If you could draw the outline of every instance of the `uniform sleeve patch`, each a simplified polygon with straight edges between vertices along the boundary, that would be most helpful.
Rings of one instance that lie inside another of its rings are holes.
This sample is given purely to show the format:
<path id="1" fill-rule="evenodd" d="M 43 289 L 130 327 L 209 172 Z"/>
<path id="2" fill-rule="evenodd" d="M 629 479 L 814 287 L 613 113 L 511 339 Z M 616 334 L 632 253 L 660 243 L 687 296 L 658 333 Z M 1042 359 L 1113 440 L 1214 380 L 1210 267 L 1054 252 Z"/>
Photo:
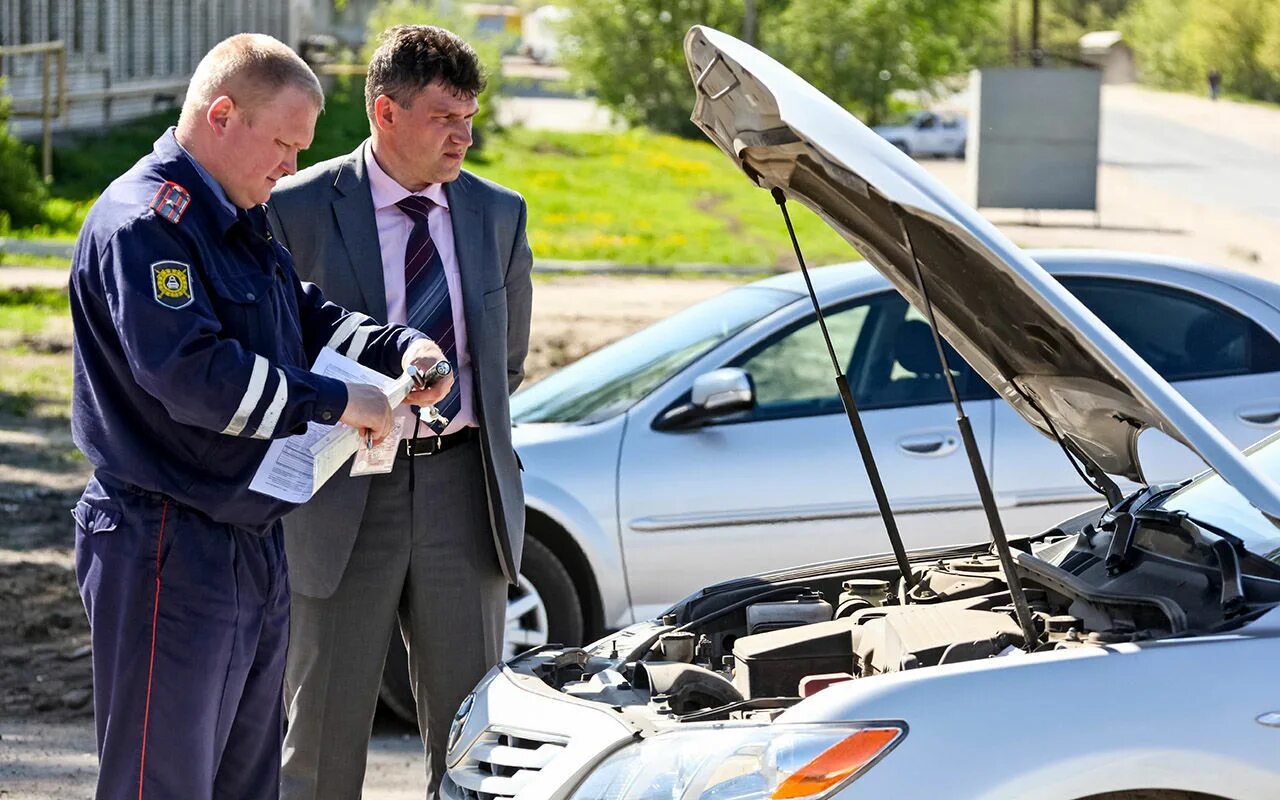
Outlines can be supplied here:
<path id="1" fill-rule="evenodd" d="M 155 300 L 160 304 L 171 309 L 183 309 L 194 301 L 191 283 L 190 265 L 175 261 L 161 261 L 151 264 Z"/>
<path id="2" fill-rule="evenodd" d="M 188 191 L 178 184 L 171 181 L 167 181 L 161 185 L 149 205 L 159 216 L 174 224 L 178 223 L 190 203 L 191 197 Z"/>

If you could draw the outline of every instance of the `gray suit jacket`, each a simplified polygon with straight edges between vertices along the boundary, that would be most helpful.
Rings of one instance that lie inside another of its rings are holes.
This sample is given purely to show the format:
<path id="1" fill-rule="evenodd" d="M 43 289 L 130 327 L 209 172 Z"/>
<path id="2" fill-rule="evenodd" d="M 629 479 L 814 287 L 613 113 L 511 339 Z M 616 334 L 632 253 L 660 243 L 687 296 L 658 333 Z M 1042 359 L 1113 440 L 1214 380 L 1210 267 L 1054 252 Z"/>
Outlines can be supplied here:
<path id="1" fill-rule="evenodd" d="M 464 171 L 446 187 L 460 272 L 468 345 L 473 369 L 491 527 L 499 561 L 509 581 L 516 582 L 523 548 L 524 502 L 519 470 L 511 439 L 509 396 L 521 383 L 528 346 L 532 293 L 532 258 L 525 234 L 526 205 L 519 194 Z M 385 323 L 387 314 L 380 248 L 364 156 L 365 142 L 352 153 L 313 166 L 278 184 L 268 205 L 274 231 L 292 253 L 301 279 L 317 283 L 331 301 Z M 343 574 L 364 513 L 370 477 L 350 478 L 342 468 L 309 502 L 285 518 L 285 540 L 293 590 L 321 599 L 333 595 Z"/>

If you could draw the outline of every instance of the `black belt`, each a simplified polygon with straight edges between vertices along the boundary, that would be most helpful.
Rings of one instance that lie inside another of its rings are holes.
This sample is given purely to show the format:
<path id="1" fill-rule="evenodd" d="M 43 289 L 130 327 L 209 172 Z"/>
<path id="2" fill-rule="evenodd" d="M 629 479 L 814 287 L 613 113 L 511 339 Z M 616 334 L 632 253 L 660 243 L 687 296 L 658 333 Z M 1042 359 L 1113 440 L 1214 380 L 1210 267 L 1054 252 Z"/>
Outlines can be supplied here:
<path id="1" fill-rule="evenodd" d="M 478 428 L 469 426 L 448 435 L 402 439 L 397 448 L 397 458 L 406 458 L 433 455 L 470 442 L 476 439 L 478 435 Z"/>

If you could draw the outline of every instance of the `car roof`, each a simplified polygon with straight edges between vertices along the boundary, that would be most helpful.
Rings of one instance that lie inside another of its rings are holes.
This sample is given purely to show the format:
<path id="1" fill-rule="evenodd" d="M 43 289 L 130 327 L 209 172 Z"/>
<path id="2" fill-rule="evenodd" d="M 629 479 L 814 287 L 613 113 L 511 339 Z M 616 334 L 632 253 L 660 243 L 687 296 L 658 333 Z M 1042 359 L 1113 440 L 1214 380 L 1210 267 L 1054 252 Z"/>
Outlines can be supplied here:
<path id="1" fill-rule="evenodd" d="M 1043 249 L 1026 251 L 1030 257 L 1054 275 L 1069 275 L 1108 274 L 1119 271 L 1143 278 L 1181 283 L 1194 278 L 1213 280 L 1247 292 L 1280 311 L 1280 283 L 1245 273 L 1178 258 L 1151 254 L 1101 250 Z M 867 262 L 857 261 L 814 268 L 809 271 L 815 291 L 824 305 L 847 297 L 890 287 L 890 283 Z M 801 296 L 808 295 L 802 272 L 793 271 L 757 281 L 750 285 L 784 291 Z"/>

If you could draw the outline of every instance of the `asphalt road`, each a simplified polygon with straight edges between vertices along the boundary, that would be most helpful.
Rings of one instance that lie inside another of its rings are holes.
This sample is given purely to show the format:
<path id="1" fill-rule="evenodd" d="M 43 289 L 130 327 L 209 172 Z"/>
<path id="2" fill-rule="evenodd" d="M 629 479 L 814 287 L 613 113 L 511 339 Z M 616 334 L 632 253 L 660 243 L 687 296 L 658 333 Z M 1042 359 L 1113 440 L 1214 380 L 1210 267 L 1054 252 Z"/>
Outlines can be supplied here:
<path id="1" fill-rule="evenodd" d="M 1102 164 L 1123 169 L 1135 180 L 1185 200 L 1219 206 L 1254 215 L 1280 225 L 1280 110 L 1256 108 L 1249 121 L 1241 125 L 1237 108 L 1203 99 L 1109 87 L 1104 93 L 1100 148 Z M 1216 111 L 1221 111 L 1221 124 L 1213 125 Z M 1267 116 L 1273 117 L 1271 127 L 1266 124 Z"/>

